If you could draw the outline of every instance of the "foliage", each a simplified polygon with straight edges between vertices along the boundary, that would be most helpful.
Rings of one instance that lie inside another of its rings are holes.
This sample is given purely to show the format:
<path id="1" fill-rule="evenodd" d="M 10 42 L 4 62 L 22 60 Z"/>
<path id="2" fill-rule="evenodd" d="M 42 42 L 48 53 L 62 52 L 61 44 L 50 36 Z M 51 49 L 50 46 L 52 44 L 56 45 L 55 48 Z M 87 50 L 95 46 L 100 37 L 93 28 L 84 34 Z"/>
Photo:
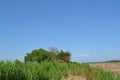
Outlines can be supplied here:
<path id="1" fill-rule="evenodd" d="M 28 63 L 36 62 L 40 63 L 47 60 L 48 61 L 50 61 L 59 62 L 60 60 L 64 62 L 70 62 L 70 57 L 71 55 L 68 51 L 66 52 L 62 50 L 60 52 L 56 49 L 58 48 L 51 47 L 50 49 L 49 47 L 49 51 L 42 49 L 33 50 L 31 53 L 27 53 L 25 57 L 24 56 L 24 61 Z"/>
<path id="2" fill-rule="evenodd" d="M 106 72 L 101 68 L 90 67 L 88 64 L 69 63 L 65 64 L 67 63 L 61 63 L 51 62 L 45 61 L 41 63 L 36 63 L 30 64 L 24 63 L 17 61 L 13 62 L 7 61 L 6 62 L 0 61 L 0 80 L 61 80 L 63 76 L 64 77 L 69 76 L 68 73 L 69 71 L 69 75 L 71 73 L 73 75 L 81 75 L 85 77 L 86 77 L 87 80 L 120 80 L 120 75 L 117 75 L 115 79 L 115 74 L 111 72 Z"/>
<path id="3" fill-rule="evenodd" d="M 64 52 L 62 49 L 57 55 L 57 59 L 62 60 L 65 62 L 70 62 L 70 58 L 71 54 L 67 51 L 68 52 Z"/>
<path id="4" fill-rule="evenodd" d="M 50 47 L 48 52 L 50 52 L 51 57 L 51 61 L 52 61 L 56 62 L 57 60 L 56 56 L 59 51 L 58 50 L 56 47 Z"/>
<path id="5" fill-rule="evenodd" d="M 105 71 L 101 68 L 91 67 L 87 64 L 80 64 L 76 62 L 70 62 L 70 59 L 71 53 L 67 51 L 62 51 L 64 50 L 59 51 L 55 48 L 51 48 L 49 51 L 43 50 L 45 49 L 40 49 L 34 50 L 30 53 L 27 53 L 25 57 L 25 63 L 22 62 L 16 59 L 14 62 L 6 61 L 0 61 L 0 80 L 60 80 L 64 77 L 69 76 L 69 74 L 76 75 L 80 75 L 84 76 L 87 80 L 120 80 L 120 75 L 116 75 L 112 72 L 107 72 Z M 68 62 L 66 63 L 59 63 L 61 62 Z M 27 64 L 30 63 L 32 64 Z"/>
<path id="6" fill-rule="evenodd" d="M 120 62 L 120 60 L 111 60 L 109 61 L 104 61 L 107 62 Z"/>
<path id="7" fill-rule="evenodd" d="M 47 60 L 51 58 L 51 56 L 49 52 L 43 49 L 37 49 L 39 50 L 34 50 L 30 53 L 27 53 L 26 57 L 25 55 L 25 62 L 38 62 L 39 63 L 43 61 Z"/>
<path id="8" fill-rule="evenodd" d="M 30 64 L 24 63 L 20 62 L 22 63 L 17 63 L 15 62 L 13 63 L 9 61 L 5 62 L 0 62 L 0 80 L 52 80 L 50 79 L 57 80 L 61 80 L 62 76 L 63 76 L 67 74 L 67 66 L 65 64 L 61 64 L 52 62 L 45 61 L 39 64 L 40 63 L 36 63 Z"/>

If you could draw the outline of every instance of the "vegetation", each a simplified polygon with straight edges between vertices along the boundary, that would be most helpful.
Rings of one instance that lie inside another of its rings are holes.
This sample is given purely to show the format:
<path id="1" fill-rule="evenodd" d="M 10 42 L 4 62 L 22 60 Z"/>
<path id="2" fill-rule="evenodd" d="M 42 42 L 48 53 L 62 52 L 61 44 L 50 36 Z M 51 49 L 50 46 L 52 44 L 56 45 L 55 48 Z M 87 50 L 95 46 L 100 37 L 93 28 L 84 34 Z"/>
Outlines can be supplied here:
<path id="1" fill-rule="evenodd" d="M 87 80 L 120 80 L 120 75 L 117 75 L 117 76 L 112 72 L 107 72 L 105 71 L 101 68 L 91 67 L 87 64 L 81 64 L 74 62 L 70 62 L 70 54 L 69 52 L 61 51 L 63 50 L 59 51 L 57 49 L 53 48 L 48 51 L 47 51 L 43 49 L 34 50 L 30 53 L 28 53 L 25 57 L 25 62 L 21 62 L 18 60 L 13 61 L 15 62 L 7 61 L 0 61 L 0 80 L 60 80 L 64 77 L 66 77 L 70 75 L 68 74 L 77 75 L 81 75 L 85 77 L 86 79 Z M 63 61 L 62 63 L 60 62 Z"/>
<path id="2" fill-rule="evenodd" d="M 50 53 L 43 49 L 37 49 L 39 50 L 34 50 L 30 53 L 27 53 L 25 57 L 25 62 L 38 62 L 39 63 L 46 60 L 51 58 Z"/>
<path id="3" fill-rule="evenodd" d="M 13 62 L 7 61 L 5 62 L 1 61 L 0 64 L 0 80 L 61 80 L 62 77 L 67 77 L 68 75 L 69 77 L 68 72 L 72 74 L 73 75 L 81 75 L 87 78 L 87 80 L 120 80 L 120 76 L 117 76 L 115 79 L 115 74 L 111 72 L 106 72 L 103 70 L 104 69 L 91 67 L 87 64 L 70 63 L 65 64 L 67 63 L 61 63 L 51 62 L 45 61 L 41 63 L 35 63 L 31 64 L 23 63 L 17 60 Z"/>
<path id="4" fill-rule="evenodd" d="M 120 60 L 111 60 L 109 61 L 104 61 L 107 62 L 120 62 Z"/>
<path id="5" fill-rule="evenodd" d="M 71 53 L 67 51 L 66 52 L 62 50 L 60 51 L 57 50 L 57 48 L 52 48 L 54 47 L 50 48 L 50 50 L 48 51 L 41 48 L 41 49 L 34 50 L 30 53 L 27 53 L 24 59 L 25 62 L 28 63 L 36 62 L 40 63 L 47 60 L 48 61 L 61 62 L 68 62 L 66 63 L 70 62 L 70 59 Z"/>

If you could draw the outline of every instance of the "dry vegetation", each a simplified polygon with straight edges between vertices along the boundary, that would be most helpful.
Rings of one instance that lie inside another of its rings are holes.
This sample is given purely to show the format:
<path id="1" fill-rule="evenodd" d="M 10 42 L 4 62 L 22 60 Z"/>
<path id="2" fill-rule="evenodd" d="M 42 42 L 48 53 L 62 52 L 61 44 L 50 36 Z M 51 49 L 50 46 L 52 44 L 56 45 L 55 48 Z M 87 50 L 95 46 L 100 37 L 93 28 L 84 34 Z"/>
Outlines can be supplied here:
<path id="1" fill-rule="evenodd" d="M 116 74 L 120 74 L 120 62 L 105 62 L 107 63 L 103 62 L 105 63 L 91 63 L 90 66 L 95 67 L 101 67 L 105 70 L 108 71 L 112 71 Z"/>
<path id="2" fill-rule="evenodd" d="M 98 67 L 99 69 L 99 67 L 104 69 L 106 71 L 111 71 L 115 73 L 116 75 L 119 74 L 120 74 L 120 62 L 104 62 L 102 63 L 91 63 L 90 66 L 93 67 Z M 75 76 L 71 75 L 69 75 L 69 76 L 61 80 L 86 80 L 88 79 L 80 75 Z"/>

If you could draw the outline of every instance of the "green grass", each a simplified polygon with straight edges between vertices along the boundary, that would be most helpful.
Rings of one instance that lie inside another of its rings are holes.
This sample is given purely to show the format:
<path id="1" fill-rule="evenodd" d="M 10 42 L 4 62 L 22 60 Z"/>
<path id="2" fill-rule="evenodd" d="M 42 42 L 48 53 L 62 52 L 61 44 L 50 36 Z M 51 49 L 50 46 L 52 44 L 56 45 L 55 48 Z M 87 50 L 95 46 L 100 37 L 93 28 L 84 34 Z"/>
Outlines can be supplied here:
<path id="1" fill-rule="evenodd" d="M 60 63 L 50 62 L 46 61 L 39 64 L 40 63 L 28 64 L 17 61 L 13 62 L 7 61 L 5 62 L 1 61 L 0 64 L 0 80 L 61 80 L 62 77 L 66 77 L 68 76 L 68 72 L 69 72 L 73 75 L 81 75 L 87 78 L 87 80 L 115 80 L 120 80 L 120 75 L 117 76 L 116 79 L 115 78 L 115 74 L 112 72 L 106 72 L 101 68 L 95 68 L 91 67 L 87 64 L 70 63 Z"/>

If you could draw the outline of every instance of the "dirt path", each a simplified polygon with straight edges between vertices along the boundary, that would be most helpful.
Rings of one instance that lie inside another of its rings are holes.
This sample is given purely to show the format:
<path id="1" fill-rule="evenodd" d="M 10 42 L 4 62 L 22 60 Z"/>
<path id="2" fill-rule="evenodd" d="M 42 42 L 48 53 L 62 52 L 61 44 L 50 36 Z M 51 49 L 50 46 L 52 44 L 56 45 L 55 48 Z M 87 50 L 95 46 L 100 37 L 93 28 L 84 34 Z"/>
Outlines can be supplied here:
<path id="1" fill-rule="evenodd" d="M 80 75 L 76 76 L 72 75 L 69 75 L 68 77 L 61 79 L 64 80 L 86 80 L 86 78 L 84 78 L 84 77 Z"/>

